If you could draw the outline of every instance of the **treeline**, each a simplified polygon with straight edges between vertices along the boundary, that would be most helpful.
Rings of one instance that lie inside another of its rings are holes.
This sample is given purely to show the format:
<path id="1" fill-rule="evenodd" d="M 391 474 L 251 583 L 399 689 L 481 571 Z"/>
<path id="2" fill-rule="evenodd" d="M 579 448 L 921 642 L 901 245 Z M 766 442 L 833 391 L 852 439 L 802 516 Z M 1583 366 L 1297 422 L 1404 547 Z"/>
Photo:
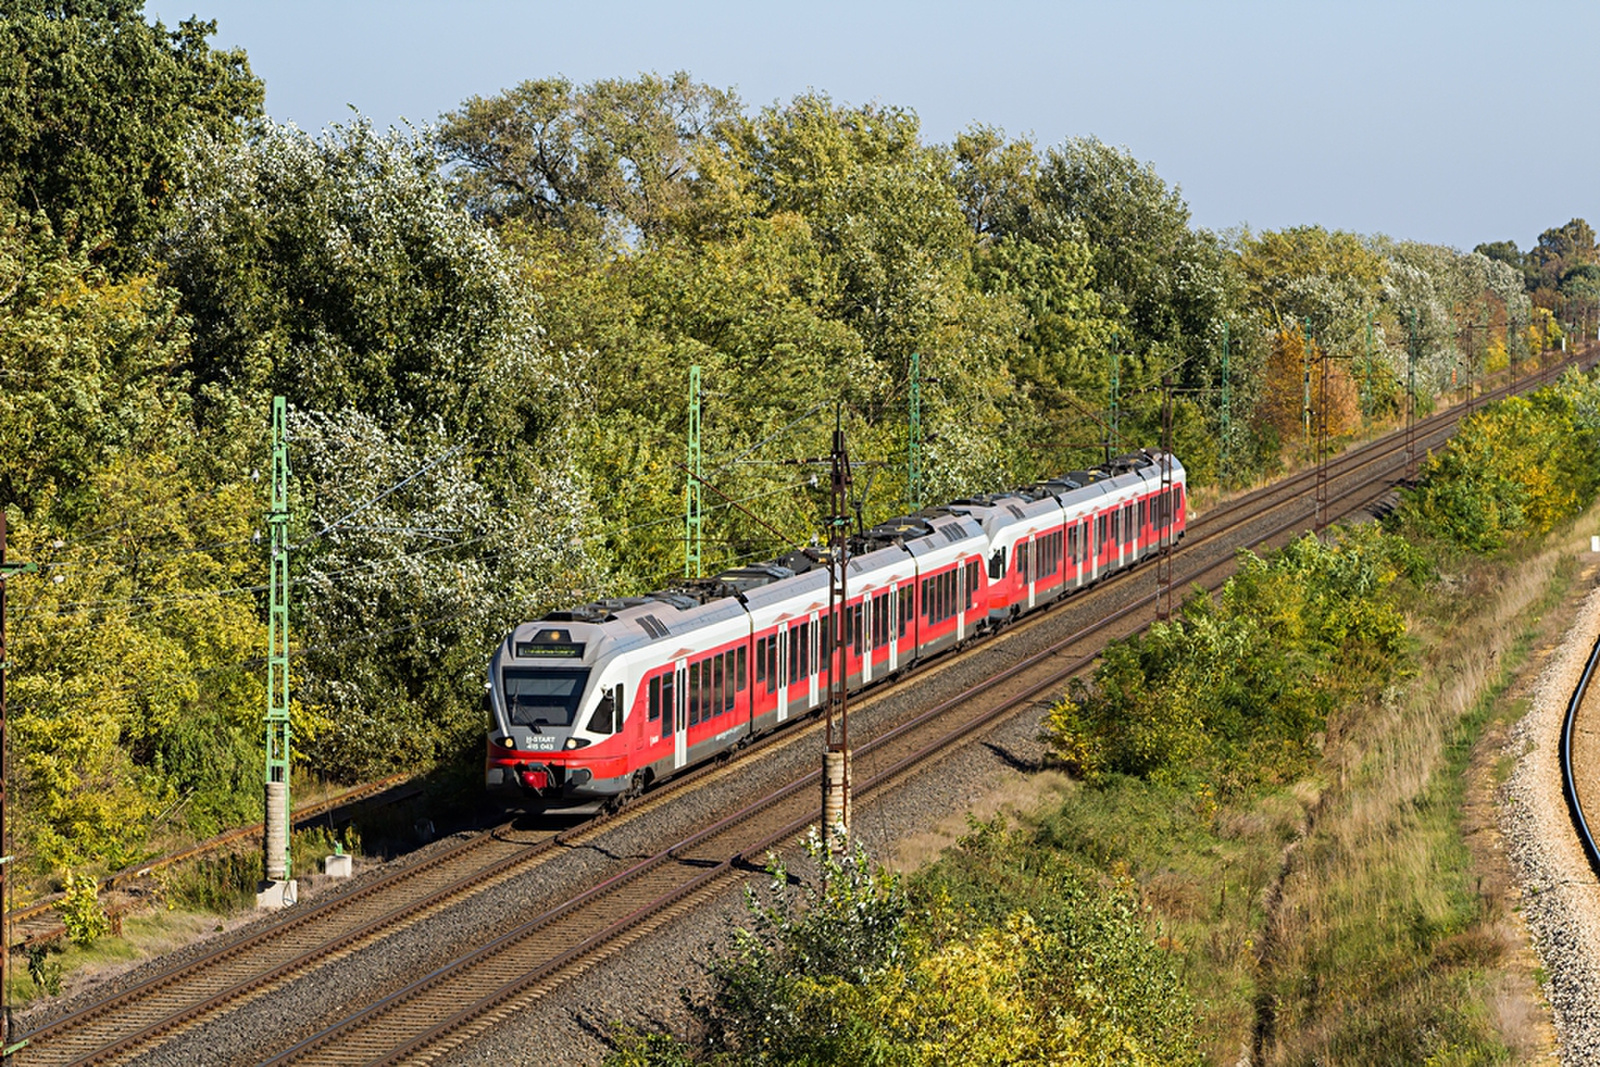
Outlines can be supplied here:
<path id="1" fill-rule="evenodd" d="M 684 572 L 682 505 L 688 367 L 702 367 L 707 571 L 803 542 L 816 532 L 827 484 L 804 460 L 824 454 L 835 417 L 845 420 L 867 522 L 906 509 L 911 356 L 920 357 L 926 502 L 1027 479 L 1160 439 L 1163 377 L 1174 382 L 1173 445 L 1198 481 L 1247 482 L 1275 471 L 1305 438 L 1305 361 L 1330 357 L 1329 428 L 1340 436 L 1399 412 L 1413 361 L 1421 403 L 1538 355 L 1576 303 L 1546 300 L 1501 253 L 1488 255 L 1318 229 L 1216 234 L 1192 225 L 1183 197 L 1147 164 L 1092 138 L 1043 147 L 985 126 L 933 144 L 909 109 L 841 104 L 817 93 L 756 110 L 683 74 L 574 84 L 552 77 L 465 102 L 430 129 L 380 132 L 360 120 L 315 136 L 265 120 L 262 87 L 242 53 L 211 48 L 212 24 L 150 25 L 136 0 L 4 0 L 0 9 L 0 306 L 0 495 L 12 527 L 11 555 L 41 567 L 12 585 L 10 641 L 20 857 L 36 872 L 128 861 L 164 832 L 204 833 L 259 811 L 270 397 L 291 403 L 293 719 L 299 765 L 344 780 L 476 752 L 486 654 L 513 622 L 583 598 L 662 586 Z"/>

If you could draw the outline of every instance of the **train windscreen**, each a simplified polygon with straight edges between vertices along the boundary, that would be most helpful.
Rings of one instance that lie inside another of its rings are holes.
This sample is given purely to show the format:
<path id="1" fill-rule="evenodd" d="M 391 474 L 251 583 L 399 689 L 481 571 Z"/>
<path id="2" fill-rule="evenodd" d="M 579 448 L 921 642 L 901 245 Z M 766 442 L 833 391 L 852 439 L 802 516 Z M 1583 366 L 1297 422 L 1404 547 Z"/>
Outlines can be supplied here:
<path id="1" fill-rule="evenodd" d="M 570 726 L 574 720 L 590 672 L 589 668 L 504 668 L 502 675 L 503 692 L 511 726 Z"/>

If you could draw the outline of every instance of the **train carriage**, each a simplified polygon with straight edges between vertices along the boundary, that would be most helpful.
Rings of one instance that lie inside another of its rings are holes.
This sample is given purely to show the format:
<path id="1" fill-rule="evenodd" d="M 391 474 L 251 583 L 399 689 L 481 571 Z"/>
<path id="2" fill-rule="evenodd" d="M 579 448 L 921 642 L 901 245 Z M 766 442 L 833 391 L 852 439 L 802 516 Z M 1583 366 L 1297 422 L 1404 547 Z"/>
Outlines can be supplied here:
<path id="1" fill-rule="evenodd" d="M 598 601 L 519 625 L 491 658 L 486 704 L 491 717 L 485 785 L 493 794 L 548 802 L 612 800 L 714 756 L 823 705 L 838 661 L 836 605 L 831 602 L 829 550 L 815 547 L 645 596 Z M 1184 471 L 1175 458 L 1137 454 L 1012 491 L 965 499 L 877 525 L 851 538 L 843 627 L 846 684 L 851 690 L 875 683 L 1150 555 L 1166 531 L 1175 541 L 1184 530 Z"/>

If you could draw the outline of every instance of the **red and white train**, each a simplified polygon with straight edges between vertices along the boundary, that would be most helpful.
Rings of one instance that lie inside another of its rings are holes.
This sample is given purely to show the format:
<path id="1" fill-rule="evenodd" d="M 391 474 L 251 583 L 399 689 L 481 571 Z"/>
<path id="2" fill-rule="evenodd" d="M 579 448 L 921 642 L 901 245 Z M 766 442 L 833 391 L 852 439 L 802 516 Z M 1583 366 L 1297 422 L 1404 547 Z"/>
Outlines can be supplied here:
<path id="1" fill-rule="evenodd" d="M 554 803 L 614 800 L 822 706 L 838 663 L 830 595 L 829 549 L 807 548 L 766 563 L 743 567 L 645 596 L 606 600 L 558 612 L 516 627 L 495 653 L 489 665 L 486 788 L 505 797 Z M 850 540 L 846 606 L 846 684 L 853 690 L 878 681 L 1071 592 L 1133 565 L 1156 551 L 1164 532 L 1175 541 L 1185 533 L 1185 471 L 1173 456 L 1143 452 L 1117 458 L 1103 466 L 1006 492 L 968 498 L 881 524 Z"/>

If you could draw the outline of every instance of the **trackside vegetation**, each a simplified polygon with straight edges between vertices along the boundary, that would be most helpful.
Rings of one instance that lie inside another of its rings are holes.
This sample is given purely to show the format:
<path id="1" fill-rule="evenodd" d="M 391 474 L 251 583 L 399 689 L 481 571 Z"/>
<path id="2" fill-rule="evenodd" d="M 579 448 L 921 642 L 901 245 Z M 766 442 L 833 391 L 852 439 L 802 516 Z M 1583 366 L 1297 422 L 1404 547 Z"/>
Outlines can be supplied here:
<path id="1" fill-rule="evenodd" d="M 836 416 L 849 434 L 862 522 L 1071 469 L 1161 440 L 1164 377 L 1173 377 L 1172 440 L 1202 501 L 1310 459 L 1303 382 L 1325 369 L 1317 416 L 1336 445 L 1391 429 L 1404 414 L 1454 404 L 1550 360 L 1600 291 L 1600 247 L 1584 219 L 1547 229 L 1527 251 L 1501 240 L 1467 251 L 1315 226 L 1219 234 L 1194 225 L 1178 188 L 1124 149 L 1084 136 L 1045 146 L 980 123 L 939 144 L 906 105 L 842 103 L 819 91 L 755 108 L 682 72 L 578 83 L 540 73 L 417 128 L 378 130 L 362 118 L 314 134 L 271 122 L 245 52 L 213 48 L 213 22 L 150 22 L 139 0 L 0 0 L 0 393 L 0 493 L 12 560 L 39 567 L 7 583 L 13 905 L 71 884 L 83 931 L 96 931 L 87 881 L 261 815 L 271 399 L 289 399 L 291 705 L 297 789 L 430 768 L 462 804 L 481 782 L 485 661 L 510 626 L 564 605 L 663 587 L 682 576 L 688 368 L 702 368 L 706 572 L 771 556 L 817 536 L 829 489 L 804 460 L 825 454 Z M 746 1019 L 767 1004 L 814 1063 L 995 1058 L 1001 1020 L 1049 1059 L 1314 1061 L 1380 1036 L 1400 1061 L 1504 1056 L 1470 992 L 1485 962 L 1475 895 L 1456 882 L 1449 767 L 1488 711 L 1432 693 L 1460 620 L 1501 618 L 1509 632 L 1546 586 L 1505 580 L 1596 495 L 1594 385 L 1578 378 L 1473 415 L 1387 523 L 1246 558 L 1229 590 L 1108 654 L 1098 676 L 1065 696 L 1047 724 L 1056 760 L 1078 783 L 1064 808 L 1017 825 L 980 826 L 946 861 L 896 884 L 849 865 L 849 901 L 764 898 L 757 931 L 718 978 L 730 999 L 702 1016 L 702 1044 L 641 1036 L 630 1054 L 779 1058 Z M 880 954 L 807 956 L 807 914 L 870 900 Z M 173 898 L 227 905 L 252 878 L 249 862 L 228 860 L 172 888 Z M 908 472 L 912 357 L 919 366 L 923 499 L 913 502 Z M 1370 840 L 1414 861 L 1413 870 L 1371 860 Z M 1375 829 L 1324 842 L 1347 812 Z M 36 986 L 59 986 L 58 958 L 40 957 Z M 1394 971 L 1391 946 L 1436 966 Z M 1303 901 L 1327 926 L 1286 925 Z M 831 1022 L 817 990 L 848 991 Z"/>
<path id="2" fill-rule="evenodd" d="M 1510 665 L 1526 652 L 1528 618 L 1548 608 L 1571 571 L 1539 560 L 1545 538 L 1594 502 L 1595 482 L 1555 486 L 1592 452 L 1600 383 L 1575 373 L 1527 398 L 1493 405 L 1471 417 L 1458 440 L 1424 463 L 1420 477 L 1385 523 L 1335 529 L 1264 555 L 1242 552 L 1238 571 L 1217 596 L 1191 595 L 1176 618 L 1109 648 L 1094 673 L 1051 709 L 1043 727 L 1053 755 L 1078 781 L 1065 803 L 1021 818 L 979 823 L 937 862 L 904 878 L 875 870 L 859 851 L 842 862 L 808 850 L 826 877 L 797 891 L 779 864 L 765 895 L 751 894 L 750 923 L 712 970 L 712 996 L 694 1004 L 695 1030 L 685 1038 L 619 1030 L 609 1064 L 1234 1063 L 1247 1053 L 1253 1063 L 1513 1063 L 1531 1056 L 1530 1033 L 1507 1028 L 1505 963 L 1514 942 L 1502 907 L 1469 872 L 1461 815 L 1467 761 L 1476 735 L 1496 715 Z M 1482 513 L 1441 513 L 1435 501 L 1460 498 L 1464 481 L 1507 485 L 1496 551 L 1482 551 Z M 1508 427 L 1533 435 L 1537 448 L 1481 448 Z M 1441 640 L 1447 630 L 1485 642 L 1477 648 Z"/>

